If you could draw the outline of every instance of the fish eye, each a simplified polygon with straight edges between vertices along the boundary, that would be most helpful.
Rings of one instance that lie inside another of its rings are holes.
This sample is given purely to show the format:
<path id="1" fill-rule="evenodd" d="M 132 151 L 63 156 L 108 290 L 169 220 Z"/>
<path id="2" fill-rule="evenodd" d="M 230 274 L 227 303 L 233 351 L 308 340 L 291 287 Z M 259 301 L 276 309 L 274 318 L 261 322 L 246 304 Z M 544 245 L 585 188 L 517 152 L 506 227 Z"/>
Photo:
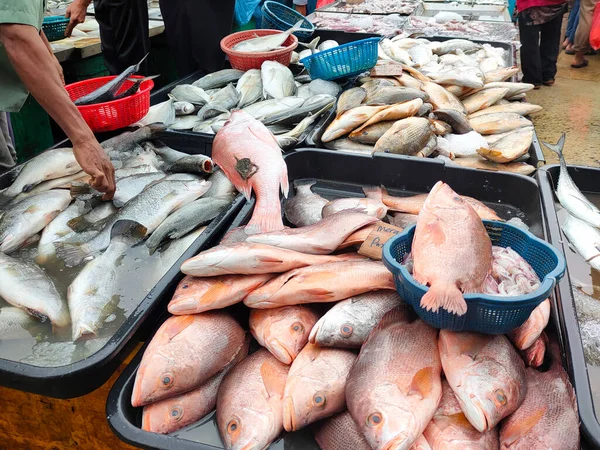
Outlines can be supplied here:
<path id="1" fill-rule="evenodd" d="M 181 286 L 183 290 L 184 289 L 188 289 L 189 285 L 187 284 L 185 284 Z"/>
<path id="2" fill-rule="evenodd" d="M 505 405 L 507 402 L 507 398 L 505 394 L 502 389 L 496 389 L 498 390 L 494 391 L 496 401 L 502 405 Z"/>
<path id="3" fill-rule="evenodd" d="M 174 382 L 174 378 L 172 374 L 168 373 L 166 373 L 162 375 L 161 382 L 162 386 L 166 388 L 170 387 L 173 383 Z"/>
<path id="4" fill-rule="evenodd" d="M 349 324 L 343 324 L 340 328 L 340 334 L 344 337 L 350 337 L 353 333 L 353 327 Z"/>
<path id="5" fill-rule="evenodd" d="M 457 196 L 455 196 L 454 195 L 453 200 L 457 202 L 461 202 L 462 201 L 461 197 Z"/>
<path id="6" fill-rule="evenodd" d="M 172 420 L 173 419 L 175 421 L 180 421 L 183 416 L 183 409 L 180 407 L 182 406 L 174 406 L 171 410 L 170 415 Z"/>
<path id="7" fill-rule="evenodd" d="M 237 420 L 236 419 L 232 419 L 227 425 L 227 430 L 229 434 L 234 433 L 238 430 L 239 424 Z"/>
<path id="8" fill-rule="evenodd" d="M 295 332 L 302 332 L 304 331 L 304 327 L 301 322 L 296 322 L 291 325 L 291 329 Z"/>
<path id="9" fill-rule="evenodd" d="M 319 407 L 323 407 L 326 405 L 327 401 L 325 394 L 323 394 L 319 392 L 318 392 L 314 394 L 313 398 L 313 402 L 314 406 Z"/>
<path id="10" fill-rule="evenodd" d="M 383 418 L 381 414 L 377 412 L 375 412 L 368 416 L 366 422 L 367 426 L 372 427 L 374 427 L 378 425 L 383 422 Z"/>

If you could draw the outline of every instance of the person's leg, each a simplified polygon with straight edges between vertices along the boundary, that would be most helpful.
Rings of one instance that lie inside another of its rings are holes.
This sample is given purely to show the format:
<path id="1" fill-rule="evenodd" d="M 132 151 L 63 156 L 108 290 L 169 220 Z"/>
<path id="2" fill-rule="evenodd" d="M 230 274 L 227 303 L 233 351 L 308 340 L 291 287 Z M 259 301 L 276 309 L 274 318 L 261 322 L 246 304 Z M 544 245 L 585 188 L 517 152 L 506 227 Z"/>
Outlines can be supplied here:
<path id="1" fill-rule="evenodd" d="M 8 128 L 8 114 L 4 112 L 0 112 L 0 173 L 2 173 L 14 166 L 16 161 L 16 156 Z"/>
<path id="2" fill-rule="evenodd" d="M 200 68 L 193 55 L 193 44 L 190 26 L 192 18 L 186 17 L 186 4 L 188 0 L 160 0 L 159 4 L 164 22 L 165 26 L 166 39 L 175 58 L 178 74 L 181 78 L 182 77 L 196 71 Z"/>
<path id="3" fill-rule="evenodd" d="M 540 46 L 541 73 L 543 83 L 549 85 L 553 84 L 557 69 L 557 62 L 560 49 L 560 39 L 563 14 L 560 15 L 540 26 L 541 35 Z"/>
<path id="4" fill-rule="evenodd" d="M 590 50 L 589 42 L 589 38 L 594 9 L 598 0 L 581 0 L 580 5 L 579 23 L 575 35 L 575 40 L 573 48 L 576 53 L 571 66 L 575 68 L 585 67 L 588 64 L 584 57 L 585 53 Z"/>
<path id="5" fill-rule="evenodd" d="M 540 35 L 539 26 L 533 25 L 526 25 L 526 20 L 518 18 L 520 38 L 522 46 L 520 50 L 521 60 L 521 66 L 523 74 L 523 82 L 533 84 L 539 87 L 542 83 L 542 79 L 540 53 L 539 43 Z"/>
<path id="6" fill-rule="evenodd" d="M 579 20 L 579 16 L 580 0 L 575 0 L 569 14 L 566 31 L 566 36 L 565 41 L 568 43 L 564 46 L 568 48 L 573 46 L 575 34 L 578 24 Z"/>

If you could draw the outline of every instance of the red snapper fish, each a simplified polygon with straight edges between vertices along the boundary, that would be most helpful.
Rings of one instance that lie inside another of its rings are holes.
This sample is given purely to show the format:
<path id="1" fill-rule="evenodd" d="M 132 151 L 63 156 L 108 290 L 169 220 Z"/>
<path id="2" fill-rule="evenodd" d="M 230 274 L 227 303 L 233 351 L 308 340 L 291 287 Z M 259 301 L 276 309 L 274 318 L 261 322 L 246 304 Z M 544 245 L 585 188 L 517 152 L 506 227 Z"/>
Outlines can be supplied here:
<path id="1" fill-rule="evenodd" d="M 229 119 L 215 136 L 212 153 L 213 161 L 221 167 L 227 177 L 249 201 L 254 190 L 256 197 L 256 203 L 252 217 L 245 228 L 247 234 L 263 233 L 283 229 L 279 189 L 287 199 L 289 186 L 287 168 L 282 156 L 281 151 L 274 136 L 262 123 L 243 111 L 234 111 Z"/>

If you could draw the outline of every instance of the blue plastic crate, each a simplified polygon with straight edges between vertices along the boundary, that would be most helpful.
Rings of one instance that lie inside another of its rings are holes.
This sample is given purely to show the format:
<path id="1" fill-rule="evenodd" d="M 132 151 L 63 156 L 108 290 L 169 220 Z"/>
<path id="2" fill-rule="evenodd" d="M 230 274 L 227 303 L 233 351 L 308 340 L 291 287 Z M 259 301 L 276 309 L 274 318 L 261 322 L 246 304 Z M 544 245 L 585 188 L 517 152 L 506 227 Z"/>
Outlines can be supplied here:
<path id="1" fill-rule="evenodd" d="M 460 316 L 441 309 L 437 312 L 428 311 L 420 306 L 421 297 L 429 290 L 426 286 L 417 283 L 405 267 L 400 263 L 411 250 L 416 225 L 410 226 L 387 242 L 383 250 L 383 263 L 393 274 L 397 291 L 404 300 L 411 305 L 422 319 L 435 328 L 457 331 L 471 331 L 488 334 L 506 334 L 524 323 L 536 307 L 548 297 L 555 286 L 564 274 L 566 266 L 563 255 L 549 244 L 526 231 L 503 222 L 487 221 L 483 221 L 494 246 L 510 247 L 525 259 L 532 267 L 542 282 L 538 289 L 527 295 L 506 297 L 489 295 L 478 293 L 463 295 L 468 307 L 466 314 Z"/>
<path id="2" fill-rule="evenodd" d="M 46 16 L 43 20 L 42 28 L 49 42 L 59 40 L 65 38 L 65 31 L 70 19 L 62 16 Z"/>
<path id="3" fill-rule="evenodd" d="M 378 56 L 378 44 L 381 38 L 369 38 L 341 45 L 325 51 L 319 52 L 304 58 L 300 61 L 305 67 L 312 79 L 332 80 L 356 75 L 369 70 L 374 67 L 377 62 Z"/>
<path id="4" fill-rule="evenodd" d="M 286 31 L 294 26 L 298 21 L 302 20 L 302 31 L 297 31 L 292 33 L 301 40 L 306 40 L 310 38 L 314 32 L 315 28 L 311 22 L 295 10 L 275 1 L 266 1 L 262 7 L 262 15 L 261 28 L 266 29 L 273 29 Z"/>

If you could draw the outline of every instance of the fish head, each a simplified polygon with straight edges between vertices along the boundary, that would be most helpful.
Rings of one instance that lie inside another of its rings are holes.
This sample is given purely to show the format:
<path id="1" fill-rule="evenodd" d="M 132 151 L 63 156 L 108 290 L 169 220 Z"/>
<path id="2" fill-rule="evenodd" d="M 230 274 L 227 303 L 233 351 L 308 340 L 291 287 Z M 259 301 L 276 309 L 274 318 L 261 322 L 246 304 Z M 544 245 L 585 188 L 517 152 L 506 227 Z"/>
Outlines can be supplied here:
<path id="1" fill-rule="evenodd" d="M 350 313 L 342 308 L 339 308 L 334 311 L 324 316 L 316 323 L 311 332 L 309 339 L 310 343 L 317 343 L 323 346 L 360 346 L 366 337 L 367 330 L 356 329 L 357 325 L 362 326 L 361 322 L 356 320 Z"/>
<path id="2" fill-rule="evenodd" d="M 245 127 L 251 123 L 255 120 L 251 115 L 242 110 L 233 110 L 228 120 L 226 120 L 222 128 L 223 129 L 233 126 L 238 127 L 238 126 Z"/>
<path id="3" fill-rule="evenodd" d="M 453 209 L 459 206 L 463 207 L 466 203 L 463 198 L 459 195 L 448 185 L 442 181 L 438 181 L 431 190 L 425 201 L 423 208 L 432 209 L 437 209 L 441 208 L 446 209 Z"/>
<path id="4" fill-rule="evenodd" d="M 296 306 L 288 308 L 289 314 L 272 321 L 268 324 L 264 324 L 268 327 L 263 332 L 265 336 L 265 341 L 269 343 L 269 350 L 276 356 L 278 360 L 286 364 L 291 364 L 299 353 L 307 343 L 309 334 L 316 321 L 317 317 L 313 311 L 307 308 Z"/>
<path id="5" fill-rule="evenodd" d="M 132 403 L 135 407 L 155 402 L 159 399 L 164 398 L 169 391 L 173 391 L 178 382 L 172 370 L 172 359 L 163 356 L 157 352 L 153 352 L 148 358 L 144 358 L 137 374 L 132 397 Z"/>
<path id="6" fill-rule="evenodd" d="M 365 396 L 359 400 L 352 412 L 353 417 L 368 442 L 372 448 L 382 450 L 408 450 L 416 439 L 421 430 L 425 428 L 426 424 L 420 424 L 420 419 L 415 415 L 414 405 L 409 402 L 397 385 L 389 383 L 379 385 L 367 392 Z"/>
<path id="7" fill-rule="evenodd" d="M 190 406 L 181 401 L 181 397 L 178 397 L 153 403 L 144 407 L 142 417 L 142 430 L 158 433 L 168 433 L 176 429 L 180 428 L 186 414 L 186 406 Z"/>
<path id="8" fill-rule="evenodd" d="M 269 445 L 269 437 L 278 432 L 273 430 L 275 423 L 281 423 L 269 413 L 249 408 L 244 408 L 239 411 L 228 411 L 224 414 L 219 416 L 219 427 L 224 445 L 225 449 L 236 450 L 257 450 L 265 448 Z"/>

